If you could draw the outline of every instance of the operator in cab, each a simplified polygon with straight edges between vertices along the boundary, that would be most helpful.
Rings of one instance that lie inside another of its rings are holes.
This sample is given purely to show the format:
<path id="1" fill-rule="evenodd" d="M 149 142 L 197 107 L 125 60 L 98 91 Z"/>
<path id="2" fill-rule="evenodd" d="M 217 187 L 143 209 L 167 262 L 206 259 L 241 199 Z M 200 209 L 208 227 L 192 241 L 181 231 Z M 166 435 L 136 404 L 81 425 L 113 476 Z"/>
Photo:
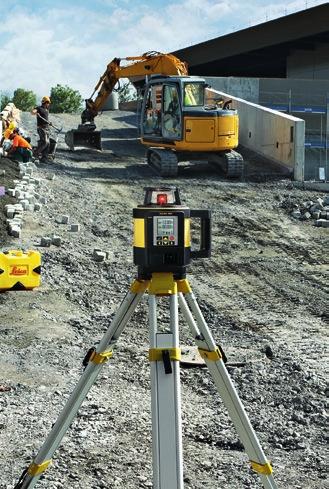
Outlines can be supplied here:
<path id="1" fill-rule="evenodd" d="M 50 143 L 49 126 L 52 124 L 48 121 L 49 115 L 49 109 L 51 102 L 50 97 L 44 96 L 41 101 L 41 105 L 36 107 L 32 110 L 32 114 L 37 115 L 37 130 L 39 137 L 38 145 L 36 151 L 36 156 L 40 162 L 44 163 L 48 162 L 48 158 Z"/>

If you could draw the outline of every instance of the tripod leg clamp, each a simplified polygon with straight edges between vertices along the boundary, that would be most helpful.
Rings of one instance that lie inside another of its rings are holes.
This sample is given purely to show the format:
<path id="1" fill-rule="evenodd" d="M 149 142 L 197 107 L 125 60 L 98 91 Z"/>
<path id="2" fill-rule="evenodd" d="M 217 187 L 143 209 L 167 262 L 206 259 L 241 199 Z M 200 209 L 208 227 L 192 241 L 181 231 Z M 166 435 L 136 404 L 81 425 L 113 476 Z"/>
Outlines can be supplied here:
<path id="1" fill-rule="evenodd" d="M 89 360 L 90 361 L 96 364 L 101 364 L 107 362 L 109 358 L 110 358 L 113 356 L 113 352 L 111 351 L 107 351 L 99 353 L 98 353 L 95 351 L 91 356 Z"/>
<path id="2" fill-rule="evenodd" d="M 263 475 L 267 475 L 268 476 L 272 474 L 273 470 L 271 464 L 268 462 L 264 463 L 266 464 L 261 464 L 257 462 L 251 461 L 250 461 L 252 469 L 256 472 Z"/>
<path id="3" fill-rule="evenodd" d="M 217 346 L 216 349 L 212 351 L 205 350 L 200 348 L 198 348 L 199 353 L 202 358 L 206 360 L 215 361 L 215 362 L 223 359 L 223 356 L 219 348 Z"/>
<path id="4" fill-rule="evenodd" d="M 83 366 L 87 366 L 89 362 L 92 362 L 96 364 L 102 364 L 106 362 L 107 362 L 107 360 L 113 356 L 113 352 L 111 351 L 106 351 L 98 353 L 96 351 L 95 347 L 92 347 L 87 353 L 83 361 Z"/>
<path id="5" fill-rule="evenodd" d="M 154 348 L 149 350 L 149 361 L 163 361 L 164 369 L 166 374 L 172 374 L 172 368 L 171 361 L 181 361 L 181 352 L 180 348 Z"/>
<path id="6" fill-rule="evenodd" d="M 50 459 L 49 459 L 40 464 L 37 464 L 33 463 L 28 467 L 27 471 L 28 475 L 33 477 L 42 474 L 47 469 L 52 460 Z"/>
<path id="7" fill-rule="evenodd" d="M 164 351 L 168 351 L 170 356 L 170 360 L 176 361 L 180 361 L 181 359 L 181 349 L 179 348 L 153 348 L 149 350 L 149 361 L 162 361 L 163 359 L 163 353 Z"/>

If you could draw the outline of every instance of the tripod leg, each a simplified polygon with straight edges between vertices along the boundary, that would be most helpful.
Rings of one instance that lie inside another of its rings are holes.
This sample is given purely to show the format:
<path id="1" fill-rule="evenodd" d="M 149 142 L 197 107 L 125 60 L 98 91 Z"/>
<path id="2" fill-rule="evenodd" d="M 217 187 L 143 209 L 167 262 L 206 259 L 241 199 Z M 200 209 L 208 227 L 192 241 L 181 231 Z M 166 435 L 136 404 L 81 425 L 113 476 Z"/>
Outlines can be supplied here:
<path id="1" fill-rule="evenodd" d="M 89 351 L 84 363 L 86 367 L 81 377 L 49 434 L 34 460 L 24 472 L 14 489 L 19 489 L 32 488 L 36 483 L 51 462 L 51 458 L 72 422 L 85 398 L 104 364 L 112 354 L 112 349 L 140 301 L 148 285 L 147 281 L 143 282 L 135 281 L 130 290 L 125 297 L 106 332 L 96 348 Z"/>
<path id="2" fill-rule="evenodd" d="M 268 462 L 237 393 L 228 373 L 222 358 L 222 354 L 220 350 L 216 345 L 200 309 L 198 305 L 195 296 L 187 283 L 186 297 L 186 301 L 183 293 L 179 293 L 179 304 L 201 354 L 205 361 L 228 412 L 249 457 L 252 468 L 260 475 L 264 489 L 278 489 L 272 475 L 272 468 L 269 462 Z"/>
<path id="3" fill-rule="evenodd" d="M 157 327 L 156 304 L 156 295 L 149 295 L 150 356 L 151 364 L 152 423 L 152 436 L 154 489 L 183 489 L 183 468 L 182 445 L 181 412 L 179 368 L 180 351 L 179 346 L 178 311 L 177 294 L 172 294 L 170 298 L 170 332 L 159 332 Z"/>

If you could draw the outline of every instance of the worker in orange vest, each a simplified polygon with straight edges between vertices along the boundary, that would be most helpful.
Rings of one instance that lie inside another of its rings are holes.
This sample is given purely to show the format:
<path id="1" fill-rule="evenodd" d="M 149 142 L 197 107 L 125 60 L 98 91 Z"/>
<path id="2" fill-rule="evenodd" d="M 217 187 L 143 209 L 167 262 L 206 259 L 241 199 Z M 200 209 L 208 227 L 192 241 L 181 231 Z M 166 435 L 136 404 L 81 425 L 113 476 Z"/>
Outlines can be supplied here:
<path id="1" fill-rule="evenodd" d="M 19 134 L 19 129 L 15 128 L 9 137 L 12 143 L 11 147 L 8 151 L 7 156 L 12 159 L 25 162 L 29 162 L 32 157 L 32 148 L 29 142 Z"/>

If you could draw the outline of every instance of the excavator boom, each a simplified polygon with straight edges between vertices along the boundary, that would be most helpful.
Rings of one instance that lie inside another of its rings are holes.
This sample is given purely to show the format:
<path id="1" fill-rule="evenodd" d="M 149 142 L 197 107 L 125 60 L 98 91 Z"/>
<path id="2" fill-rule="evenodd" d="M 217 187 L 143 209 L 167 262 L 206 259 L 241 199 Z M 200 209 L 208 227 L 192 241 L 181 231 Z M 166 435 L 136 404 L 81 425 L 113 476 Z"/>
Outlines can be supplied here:
<path id="1" fill-rule="evenodd" d="M 119 79 L 128 78 L 132 81 L 136 78 L 146 77 L 154 74 L 173 75 L 188 75 L 187 65 L 171 54 L 166 54 L 154 52 L 149 52 L 141 56 L 121 58 L 114 58 L 108 65 L 106 70 L 99 80 L 93 91 L 91 98 L 86 101 L 86 109 L 95 117 L 103 107 L 108 97 L 112 92 Z M 120 66 L 122 60 L 129 61 L 129 65 Z M 93 98 L 96 92 L 98 92 L 94 101 Z"/>

